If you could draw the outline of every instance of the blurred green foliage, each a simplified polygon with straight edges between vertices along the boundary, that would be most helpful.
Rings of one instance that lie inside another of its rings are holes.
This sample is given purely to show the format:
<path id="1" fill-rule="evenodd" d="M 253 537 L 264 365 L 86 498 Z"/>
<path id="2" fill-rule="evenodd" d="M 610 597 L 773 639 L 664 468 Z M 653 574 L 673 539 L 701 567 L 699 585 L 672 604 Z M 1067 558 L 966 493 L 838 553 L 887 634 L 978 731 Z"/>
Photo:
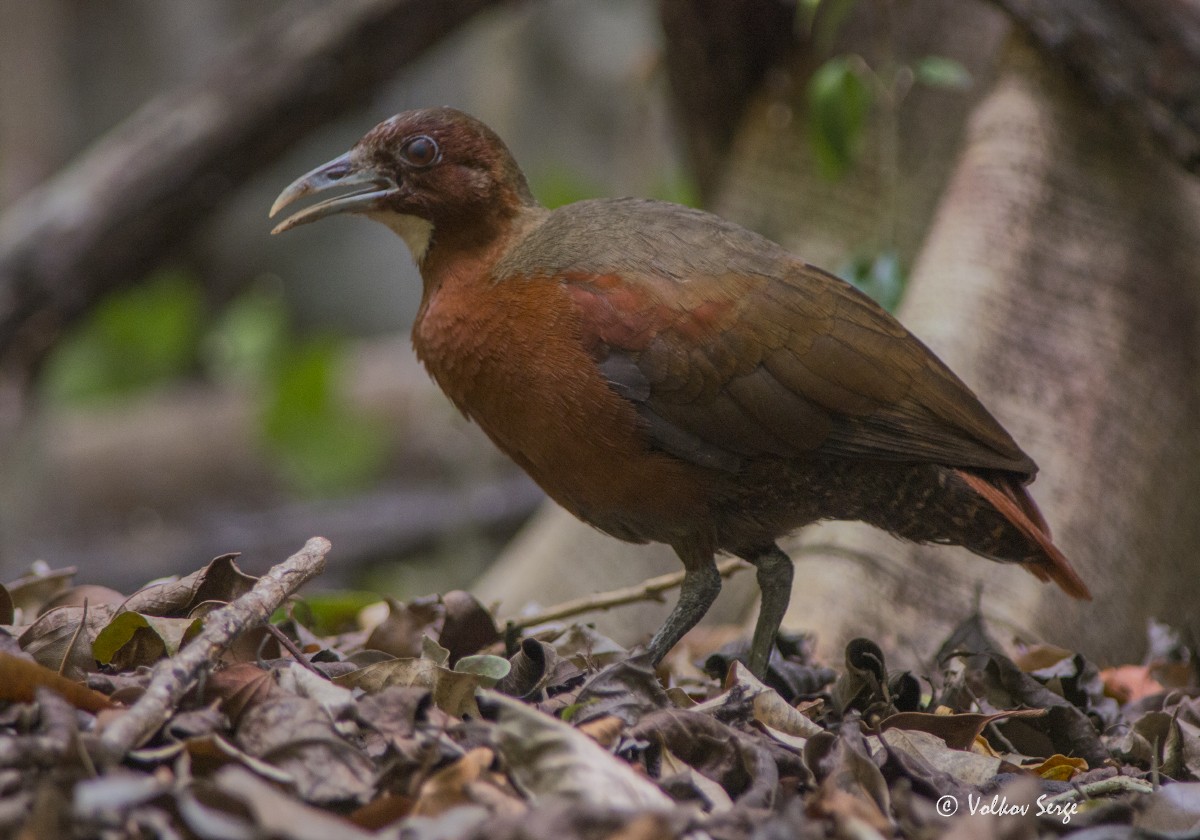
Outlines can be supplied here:
<path id="1" fill-rule="evenodd" d="M 857 54 L 840 54 L 828 59 L 814 71 L 807 85 L 808 127 L 812 155 L 821 174 L 836 180 L 854 168 L 866 145 L 868 120 L 876 112 L 880 197 L 880 240 L 874 253 L 856 256 L 838 273 L 892 311 L 898 306 L 907 279 L 896 250 L 895 233 L 898 204 L 899 158 L 898 113 L 914 83 L 944 89 L 966 89 L 973 81 L 962 63 L 942 55 L 926 55 L 908 63 L 894 59 L 894 44 L 887 45 L 876 67 Z M 801 0 L 797 11 L 798 29 L 811 38 L 818 52 L 831 51 L 836 35 L 860 0 Z M 883 18 L 880 27 L 891 40 L 891 0 L 875 0 L 872 10 Z"/>
<path id="2" fill-rule="evenodd" d="M 381 423 L 357 413 L 342 400 L 337 384 L 341 377 L 344 357 L 342 343 L 329 336 L 289 345 L 279 357 L 263 395 L 262 429 L 268 444 L 290 485 L 303 492 L 311 494 L 344 493 L 360 487 L 380 473 L 387 442 L 386 431 Z"/>
<path id="3" fill-rule="evenodd" d="M 573 169 L 565 166 L 551 166 L 544 168 L 531 178 L 531 188 L 538 199 L 545 207 L 552 209 L 582 200 L 605 195 L 602 185 L 591 181 Z"/>
<path id="4" fill-rule="evenodd" d="M 379 591 L 336 590 L 323 592 L 307 592 L 303 598 L 294 600 L 286 607 L 276 612 L 272 617 L 272 623 L 278 623 L 291 617 L 290 613 L 294 611 L 299 622 L 320 636 L 349 632 L 357 629 L 359 613 L 365 608 L 381 601 Z"/>
<path id="5" fill-rule="evenodd" d="M 259 402 L 260 439 L 288 485 L 300 493 L 318 495 L 345 492 L 364 486 L 381 471 L 388 437 L 381 424 L 354 411 L 342 398 L 338 385 L 344 364 L 344 342 L 330 335 L 304 338 L 295 335 L 278 283 L 256 283 L 211 320 L 205 307 L 199 279 L 177 270 L 160 272 L 143 284 L 111 294 L 50 354 L 44 374 L 43 393 L 52 405 L 83 406 L 114 402 L 175 382 L 185 375 L 204 373 L 211 379 L 246 389 Z"/>
<path id="6" fill-rule="evenodd" d="M 944 56 L 934 55 L 930 55 L 920 58 L 913 66 L 913 71 L 916 81 L 927 86 L 963 90 L 969 88 L 973 81 L 969 72 L 960 62 Z"/>
<path id="7" fill-rule="evenodd" d="M 204 305 L 200 287 L 190 275 L 176 269 L 160 271 L 141 285 L 108 296 L 58 346 L 47 361 L 43 376 L 45 396 L 56 403 L 89 404 L 108 402 L 146 390 L 187 373 L 194 365 L 204 317 Z"/>
<path id="8" fill-rule="evenodd" d="M 838 272 L 839 276 L 851 283 L 874 299 L 888 311 L 894 312 L 898 306 L 904 291 L 907 279 L 896 252 L 891 249 L 886 249 L 875 254 L 862 254 L 853 259 Z"/>
<path id="9" fill-rule="evenodd" d="M 589 180 L 572 168 L 561 166 L 545 168 L 531 179 L 531 188 L 542 204 L 552 209 L 578 201 L 608 195 L 603 185 Z M 683 169 L 676 168 L 661 173 L 647 189 L 645 194 L 653 198 L 693 207 L 699 206 L 700 200 L 697 184 Z"/>
<path id="10" fill-rule="evenodd" d="M 809 127 L 810 142 L 818 168 L 827 177 L 836 178 L 845 174 L 856 161 L 864 143 L 864 129 L 873 98 L 869 67 L 857 56 L 842 55 L 834 57 L 823 64 L 814 72 L 808 83 Z"/>

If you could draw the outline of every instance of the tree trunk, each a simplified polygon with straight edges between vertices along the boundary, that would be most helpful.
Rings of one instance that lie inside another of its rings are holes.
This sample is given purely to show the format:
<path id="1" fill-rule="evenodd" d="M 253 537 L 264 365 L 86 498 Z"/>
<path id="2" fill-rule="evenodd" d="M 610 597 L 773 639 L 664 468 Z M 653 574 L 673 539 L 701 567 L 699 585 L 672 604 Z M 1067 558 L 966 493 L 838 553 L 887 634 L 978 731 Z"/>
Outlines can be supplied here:
<path id="1" fill-rule="evenodd" d="M 913 546 L 903 550 L 875 531 L 840 524 L 811 529 L 802 536 L 800 567 L 788 623 L 819 628 L 831 647 L 854 635 L 883 636 L 896 629 L 923 650 L 970 608 L 973 587 L 982 585 L 984 612 L 1028 637 L 1043 637 L 1107 662 L 1132 661 L 1142 653 L 1145 621 L 1150 616 L 1195 628 L 1200 586 L 1194 559 L 1200 548 L 1200 423 L 1200 308 L 1200 185 L 1157 151 L 1140 147 L 1127 127 L 1080 95 L 1070 79 L 1020 41 L 1005 54 L 1005 73 L 972 119 L 967 144 L 914 272 L 901 317 L 969 383 L 1043 469 L 1032 490 L 1062 547 L 1097 596 L 1094 603 L 1075 602 L 1014 569 L 982 562 L 962 551 Z"/>

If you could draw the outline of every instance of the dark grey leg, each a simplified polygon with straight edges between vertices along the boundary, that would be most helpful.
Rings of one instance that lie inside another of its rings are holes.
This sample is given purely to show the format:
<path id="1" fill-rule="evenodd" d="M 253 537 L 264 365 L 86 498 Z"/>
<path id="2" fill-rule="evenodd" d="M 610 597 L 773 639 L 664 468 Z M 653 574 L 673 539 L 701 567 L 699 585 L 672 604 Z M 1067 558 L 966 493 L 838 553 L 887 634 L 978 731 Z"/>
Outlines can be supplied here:
<path id="1" fill-rule="evenodd" d="M 653 637 L 648 648 L 654 664 L 658 664 L 675 645 L 705 614 L 719 593 L 722 583 L 711 551 L 690 550 L 676 547 L 676 551 L 685 564 L 685 574 L 678 602 L 662 626 Z"/>
<path id="2" fill-rule="evenodd" d="M 794 570 L 790 557 L 774 544 L 765 550 L 742 557 L 757 567 L 757 578 L 761 592 L 761 605 L 750 649 L 749 665 L 751 672 L 761 680 L 765 675 L 771 650 L 790 599 Z"/>

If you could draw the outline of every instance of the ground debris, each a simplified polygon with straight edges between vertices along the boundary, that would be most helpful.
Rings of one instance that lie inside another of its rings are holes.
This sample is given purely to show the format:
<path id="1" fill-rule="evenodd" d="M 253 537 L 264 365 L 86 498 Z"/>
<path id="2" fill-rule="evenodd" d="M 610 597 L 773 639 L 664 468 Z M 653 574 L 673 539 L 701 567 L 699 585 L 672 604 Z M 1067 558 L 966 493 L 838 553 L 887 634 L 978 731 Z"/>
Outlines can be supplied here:
<path id="1" fill-rule="evenodd" d="M 18 582 L 22 593 L 0 633 L 0 837 L 172 837 L 592 840 L 624 838 L 1056 837 L 1093 828 L 1112 838 L 1195 832 L 1200 826 L 1200 690 L 1193 658 L 1162 625 L 1152 625 L 1146 662 L 1099 670 L 1077 651 L 999 643 L 979 615 L 965 620 L 939 648 L 933 639 L 928 668 L 920 675 L 887 669 L 887 651 L 869 639 L 852 640 L 840 663 L 817 662 L 809 637 L 785 637 L 762 682 L 745 670 L 737 644 L 689 663 L 675 656 L 658 668 L 582 624 L 500 629 L 488 611 L 465 592 L 453 592 L 365 610 L 357 627 L 321 627 L 315 602 L 289 600 L 293 588 L 317 572 L 329 544 L 315 541 L 259 580 L 242 573 L 231 554 L 178 581 L 157 584 L 131 596 L 70 585 L 70 575 L 47 574 L 47 586 Z"/>

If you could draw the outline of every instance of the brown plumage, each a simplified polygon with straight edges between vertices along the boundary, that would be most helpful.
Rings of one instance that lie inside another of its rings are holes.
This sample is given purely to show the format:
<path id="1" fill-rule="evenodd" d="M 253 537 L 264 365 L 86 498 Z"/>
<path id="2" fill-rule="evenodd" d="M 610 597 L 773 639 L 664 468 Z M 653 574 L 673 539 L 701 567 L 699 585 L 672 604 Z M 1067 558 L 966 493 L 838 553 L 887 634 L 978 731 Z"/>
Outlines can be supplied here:
<path id="1" fill-rule="evenodd" d="M 687 572 L 679 603 L 649 645 L 657 661 L 704 614 L 720 587 L 713 553 L 728 551 L 756 564 L 764 601 L 751 652 L 752 669 L 761 674 L 790 593 L 791 563 L 774 542 L 782 535 L 820 519 L 860 519 L 911 541 L 958 544 L 991 559 L 1018 563 L 1075 597 L 1089 598 L 1087 588 L 1057 547 L 1025 487 L 1037 468 L 959 379 L 899 323 L 859 291 L 750 231 L 707 213 L 661 202 L 633 199 L 583 201 L 550 212 L 537 204 L 509 151 L 489 128 L 461 112 L 445 108 L 405 112 L 373 129 L 350 152 L 298 179 L 279 196 L 271 215 L 302 196 L 340 186 L 367 188 L 335 196 L 287 218 L 276 232 L 338 212 L 362 213 L 389 226 L 405 239 L 421 270 L 425 289 L 412 337 L 419 356 L 447 395 L 558 502 L 577 517 L 625 541 L 668 543 L 678 552 Z"/>

